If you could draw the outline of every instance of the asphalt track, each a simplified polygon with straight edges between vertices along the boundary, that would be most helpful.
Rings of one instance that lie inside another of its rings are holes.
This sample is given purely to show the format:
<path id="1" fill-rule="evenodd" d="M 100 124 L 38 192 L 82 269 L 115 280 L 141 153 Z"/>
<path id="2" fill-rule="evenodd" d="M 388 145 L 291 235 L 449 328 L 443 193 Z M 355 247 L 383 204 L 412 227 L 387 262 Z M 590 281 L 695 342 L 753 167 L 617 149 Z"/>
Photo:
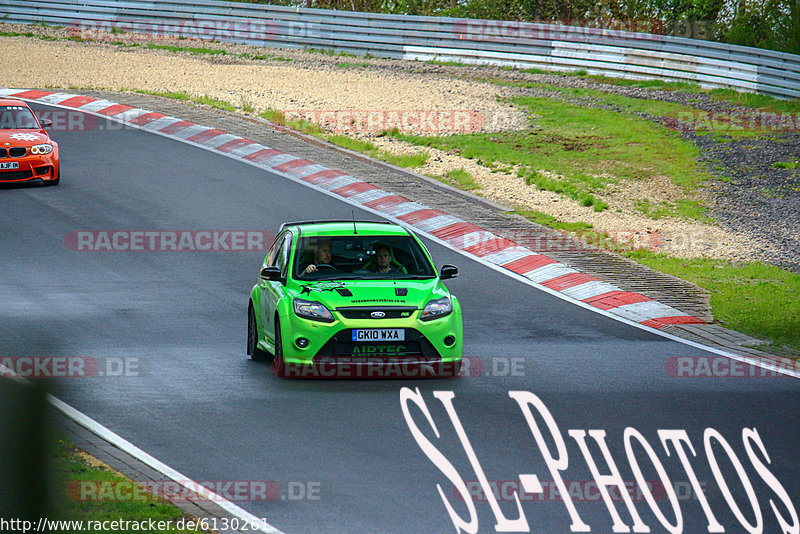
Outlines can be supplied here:
<path id="1" fill-rule="evenodd" d="M 436 390 L 454 391 L 454 407 L 489 481 L 519 480 L 520 474 L 536 474 L 546 487 L 553 478 L 510 390 L 537 394 L 552 414 L 566 443 L 569 461 L 563 479 L 589 482 L 593 477 L 570 429 L 602 429 L 623 481 L 635 480 L 622 440 L 626 426 L 637 429 L 653 448 L 672 482 L 685 490 L 689 479 L 673 451 L 668 457 L 655 432 L 660 429 L 685 429 L 697 454 L 689 459 L 706 491 L 713 515 L 730 532 L 744 532 L 713 473 L 702 441 L 705 429 L 715 428 L 728 442 L 754 489 L 765 532 L 782 532 L 769 501 L 787 521 L 800 500 L 800 446 L 799 381 L 785 377 L 676 377 L 668 373 L 670 358 L 715 356 L 565 302 L 430 241 L 425 241 L 437 264 L 456 263 L 461 274 L 447 285 L 461 300 L 464 312 L 465 355 L 480 359 L 488 373 L 451 380 L 289 381 L 274 377 L 267 366 L 250 361 L 245 354 L 246 304 L 263 252 L 76 252 L 65 247 L 65 234 L 81 230 L 276 230 L 283 221 L 310 218 L 350 218 L 354 207 L 312 189 L 211 152 L 137 130 L 113 128 L 52 134 L 61 146 L 62 178 L 60 186 L 0 189 L 0 356 L 83 356 L 104 362 L 128 362 L 136 367 L 129 375 L 54 380 L 55 395 L 183 474 L 200 481 L 276 481 L 284 494 L 273 501 L 245 500 L 236 504 L 285 532 L 450 532 L 455 529 L 436 487 L 439 483 L 458 514 L 468 519 L 467 507 L 454 496 L 453 484 L 421 450 L 401 413 L 400 388 L 419 388 L 439 432 L 437 437 L 418 408 L 409 410 L 419 428 L 465 480 L 478 479 L 441 403 L 432 395 Z M 569 533 L 571 520 L 565 504 L 546 491 L 542 500 L 524 501 L 522 508 L 532 532 Z M 756 454 L 792 499 L 789 507 L 758 473 L 743 444 L 742 429 L 756 427 L 769 458 Z M 722 475 L 747 522 L 757 522 L 733 463 L 716 440 L 712 447 Z M 579 516 L 596 532 L 612 532 L 612 517 L 595 490 L 574 502 Z M 680 498 L 684 532 L 706 532 L 708 524 L 698 499 Z M 494 532 L 494 514 L 485 499 L 474 501 L 480 532 Z M 633 504 L 652 532 L 666 532 L 643 499 Z M 658 477 L 642 446 L 633 447 L 647 481 Z M 609 473 L 600 450 L 590 439 L 590 451 L 602 473 Z M 504 501 L 499 506 L 510 519 L 517 516 L 515 503 Z M 614 502 L 624 524 L 633 525 L 622 501 Z M 657 501 L 669 521 L 674 517 L 667 499 Z M 355 217 L 376 218 L 356 208 Z M 298 498 L 302 488 L 315 498 Z"/>

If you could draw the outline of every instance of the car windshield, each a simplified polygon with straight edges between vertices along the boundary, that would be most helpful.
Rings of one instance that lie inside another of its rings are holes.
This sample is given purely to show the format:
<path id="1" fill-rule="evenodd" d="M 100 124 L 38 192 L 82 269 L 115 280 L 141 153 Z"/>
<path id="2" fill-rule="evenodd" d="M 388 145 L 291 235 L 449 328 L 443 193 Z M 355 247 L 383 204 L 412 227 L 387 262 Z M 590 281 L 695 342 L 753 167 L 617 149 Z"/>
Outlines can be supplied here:
<path id="1" fill-rule="evenodd" d="M 39 129 L 39 125 L 30 109 L 24 106 L 0 106 L 0 129 Z"/>
<path id="2" fill-rule="evenodd" d="M 352 235 L 348 236 L 314 237 L 301 237 L 297 245 L 293 268 L 293 278 L 301 280 L 372 279 L 417 279 L 432 278 L 437 275 L 427 256 L 414 238 L 408 235 L 392 236 Z"/>

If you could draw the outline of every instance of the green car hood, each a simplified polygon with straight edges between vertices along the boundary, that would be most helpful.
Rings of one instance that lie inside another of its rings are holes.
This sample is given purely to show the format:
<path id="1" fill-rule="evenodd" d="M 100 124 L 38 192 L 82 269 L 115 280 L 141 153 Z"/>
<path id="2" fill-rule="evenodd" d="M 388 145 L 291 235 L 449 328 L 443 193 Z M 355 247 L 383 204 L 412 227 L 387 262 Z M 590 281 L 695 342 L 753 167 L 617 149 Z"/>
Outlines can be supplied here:
<path id="1" fill-rule="evenodd" d="M 432 299 L 449 296 L 449 292 L 438 278 L 427 280 L 369 280 L 298 283 L 290 289 L 293 296 L 311 301 L 318 301 L 331 310 L 342 307 L 357 306 L 412 306 L 421 310 Z M 352 296 L 345 296 L 348 289 Z M 398 294 L 406 290 L 406 295 Z"/>

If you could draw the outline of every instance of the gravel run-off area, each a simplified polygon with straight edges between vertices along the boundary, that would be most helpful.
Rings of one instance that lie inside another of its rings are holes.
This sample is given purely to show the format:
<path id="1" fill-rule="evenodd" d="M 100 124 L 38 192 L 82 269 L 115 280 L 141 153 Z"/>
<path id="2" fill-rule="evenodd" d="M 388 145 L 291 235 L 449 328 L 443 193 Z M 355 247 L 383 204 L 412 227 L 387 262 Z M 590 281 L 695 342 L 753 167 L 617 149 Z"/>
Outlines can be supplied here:
<path id="1" fill-rule="evenodd" d="M 712 137 L 685 131 L 680 134 L 701 149 L 701 160 L 715 177 L 694 194 L 708 209 L 709 223 L 673 217 L 649 218 L 636 208 L 637 201 L 672 202 L 687 195 L 666 176 L 654 176 L 647 180 L 614 182 L 596 195 L 610 206 L 600 213 L 563 196 L 527 185 L 514 171 L 498 172 L 453 153 L 418 147 L 378 134 L 382 130 L 406 126 L 421 133 L 443 134 L 468 131 L 502 131 L 529 128 L 526 114 L 499 99 L 520 95 L 542 95 L 541 89 L 496 85 L 479 79 L 500 78 L 575 87 L 587 87 L 634 97 L 681 103 L 709 113 L 736 109 L 726 102 L 712 100 L 708 95 L 600 84 L 580 77 L 525 73 L 492 67 L 466 67 L 372 58 L 334 56 L 322 53 L 123 34 L 84 33 L 81 40 L 64 28 L 1 24 L 4 34 L 34 32 L 38 37 L 0 36 L 0 86 L 16 88 L 46 88 L 78 93 L 83 89 L 185 93 L 197 98 L 206 96 L 232 103 L 241 113 L 258 114 L 268 110 L 283 111 L 288 118 L 302 117 L 317 121 L 327 130 L 366 139 L 389 153 L 407 154 L 424 150 L 430 153 L 426 164 L 415 171 L 441 177 L 451 170 L 463 168 L 471 174 L 479 187 L 475 193 L 514 208 L 538 210 L 565 222 L 584 222 L 609 235 L 637 236 L 636 241 L 676 257 L 706 257 L 744 261 L 762 260 L 800 273 L 800 169 L 772 167 L 776 163 L 800 160 L 800 132 L 796 130 L 717 143 Z M 222 49 L 226 54 L 194 54 L 145 47 L 155 41 L 160 45 Z M 642 117 L 646 120 L 665 122 L 661 117 Z"/>

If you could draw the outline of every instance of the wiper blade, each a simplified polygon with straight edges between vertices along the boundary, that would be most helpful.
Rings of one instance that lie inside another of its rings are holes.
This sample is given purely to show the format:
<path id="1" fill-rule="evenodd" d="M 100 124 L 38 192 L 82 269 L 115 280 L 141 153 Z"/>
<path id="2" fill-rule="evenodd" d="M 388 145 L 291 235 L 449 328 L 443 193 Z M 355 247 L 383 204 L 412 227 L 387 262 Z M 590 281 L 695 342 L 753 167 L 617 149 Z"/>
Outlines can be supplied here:
<path id="1" fill-rule="evenodd" d="M 435 275 L 414 274 L 410 274 L 408 275 L 401 275 L 396 278 L 392 278 L 395 279 L 431 279 L 435 278 Z"/>

